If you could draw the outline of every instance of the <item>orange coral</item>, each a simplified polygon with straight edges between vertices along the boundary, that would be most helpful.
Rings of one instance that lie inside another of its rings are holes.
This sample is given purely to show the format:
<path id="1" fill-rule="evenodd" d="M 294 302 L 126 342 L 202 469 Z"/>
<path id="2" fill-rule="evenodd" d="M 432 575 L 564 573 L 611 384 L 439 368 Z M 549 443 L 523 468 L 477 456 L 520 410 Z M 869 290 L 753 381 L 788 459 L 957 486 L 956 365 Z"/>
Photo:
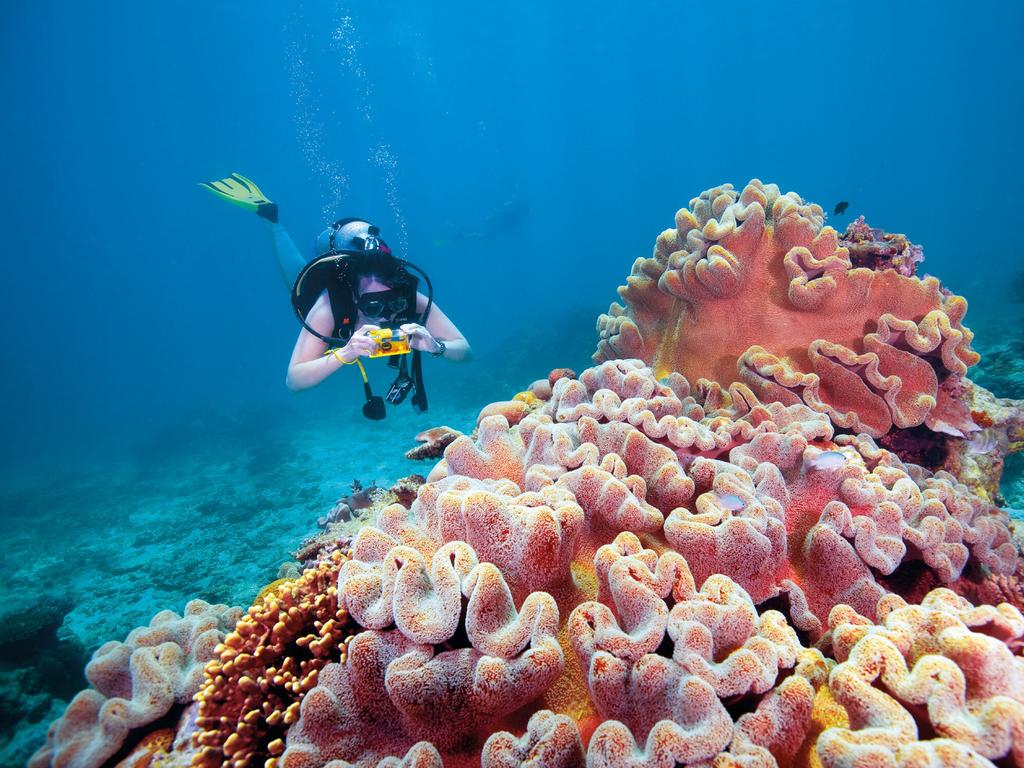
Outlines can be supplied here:
<path id="1" fill-rule="evenodd" d="M 118 762 L 116 768 L 157 768 L 159 759 L 169 756 L 175 737 L 175 730 L 171 728 L 163 728 L 146 735 L 126 758 Z"/>
<path id="2" fill-rule="evenodd" d="M 530 394 L 517 393 L 512 400 L 492 403 L 485 407 L 478 416 L 477 424 L 487 417 L 500 414 L 512 425 L 516 424 L 529 414 L 532 406 L 536 401 L 536 397 Z"/>
<path id="3" fill-rule="evenodd" d="M 345 657 L 344 643 L 353 629 L 346 610 L 337 604 L 337 572 L 347 558 L 337 549 L 328 560 L 304 572 L 297 581 L 283 580 L 274 590 L 265 590 L 216 650 L 217 656 L 205 669 L 205 682 L 195 698 L 199 703 L 195 741 L 198 750 L 192 763 L 197 766 L 231 766 L 235 768 L 274 763 L 266 758 L 282 754 L 284 747 L 283 739 L 288 727 L 298 719 L 300 701 L 315 684 L 324 665 Z"/>
<path id="4" fill-rule="evenodd" d="M 548 374 L 547 381 L 552 388 L 557 381 L 563 378 L 575 379 L 577 376 L 574 370 L 570 368 L 555 368 Z"/>
<path id="5" fill-rule="evenodd" d="M 615 304 L 599 321 L 600 341 L 594 359 L 639 358 L 653 365 L 659 376 L 676 371 L 695 381 L 702 376 L 724 386 L 738 379 L 748 384 L 762 399 L 791 403 L 802 401 L 828 415 L 835 425 L 878 437 L 892 428 L 926 424 L 935 430 L 955 432 L 971 429 L 969 413 L 939 390 L 940 377 L 961 375 L 979 359 L 969 346 L 972 335 L 961 323 L 967 307 L 964 298 L 944 294 L 937 279 L 909 277 L 895 271 L 854 268 L 834 229 L 824 226 L 822 208 L 754 179 L 739 193 L 728 184 L 706 191 L 676 215 L 676 228 L 660 234 L 652 258 L 637 260 L 626 285 L 618 290 L 626 305 Z"/>
<path id="6" fill-rule="evenodd" d="M 971 417 L 975 424 L 982 428 L 992 427 L 994 423 L 993 418 L 983 411 L 971 410 Z"/>

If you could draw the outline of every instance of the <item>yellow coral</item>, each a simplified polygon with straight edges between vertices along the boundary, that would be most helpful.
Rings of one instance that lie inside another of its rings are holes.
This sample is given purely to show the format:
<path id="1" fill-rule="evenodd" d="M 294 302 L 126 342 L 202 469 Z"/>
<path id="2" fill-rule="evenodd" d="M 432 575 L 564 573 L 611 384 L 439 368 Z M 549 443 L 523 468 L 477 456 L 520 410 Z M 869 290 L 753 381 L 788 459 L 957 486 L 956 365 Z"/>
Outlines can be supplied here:
<path id="1" fill-rule="evenodd" d="M 522 391 L 513 396 L 512 400 L 526 403 L 530 408 L 534 408 L 543 403 L 533 392 L 526 390 L 528 391 Z"/>
<path id="2" fill-rule="evenodd" d="M 295 580 L 288 578 L 280 578 L 264 586 L 259 592 L 253 604 L 259 604 L 264 603 L 269 596 L 276 594 L 279 587 L 293 583 Z"/>

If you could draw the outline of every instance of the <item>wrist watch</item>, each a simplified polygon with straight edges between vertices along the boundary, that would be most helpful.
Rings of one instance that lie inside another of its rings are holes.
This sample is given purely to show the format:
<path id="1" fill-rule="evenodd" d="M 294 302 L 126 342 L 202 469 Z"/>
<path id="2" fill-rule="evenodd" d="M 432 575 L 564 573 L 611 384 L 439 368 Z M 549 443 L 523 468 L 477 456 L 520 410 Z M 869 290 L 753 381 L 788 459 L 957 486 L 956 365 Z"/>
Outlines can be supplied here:
<path id="1" fill-rule="evenodd" d="M 441 357 L 445 354 L 446 348 L 444 341 L 435 338 L 434 339 L 438 346 L 436 350 L 430 353 L 436 357 Z"/>

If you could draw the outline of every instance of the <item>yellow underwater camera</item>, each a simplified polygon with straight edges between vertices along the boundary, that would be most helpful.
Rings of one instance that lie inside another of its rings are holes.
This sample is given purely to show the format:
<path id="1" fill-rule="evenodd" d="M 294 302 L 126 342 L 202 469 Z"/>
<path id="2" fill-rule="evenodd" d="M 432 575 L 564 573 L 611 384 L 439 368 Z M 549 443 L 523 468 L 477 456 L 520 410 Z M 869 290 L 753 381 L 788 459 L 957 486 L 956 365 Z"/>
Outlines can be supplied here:
<path id="1" fill-rule="evenodd" d="M 407 336 L 397 334 L 390 329 L 386 328 L 369 331 L 368 335 L 376 342 L 376 350 L 370 354 L 370 358 L 407 354 L 412 351 Z"/>

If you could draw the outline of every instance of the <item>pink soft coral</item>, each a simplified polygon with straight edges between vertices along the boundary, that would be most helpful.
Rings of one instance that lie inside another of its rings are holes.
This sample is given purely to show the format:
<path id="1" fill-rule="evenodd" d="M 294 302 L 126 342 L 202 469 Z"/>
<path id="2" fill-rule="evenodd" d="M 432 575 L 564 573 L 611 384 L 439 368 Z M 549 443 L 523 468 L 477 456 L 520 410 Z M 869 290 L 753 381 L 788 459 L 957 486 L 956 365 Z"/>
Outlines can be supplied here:
<path id="1" fill-rule="evenodd" d="M 638 357 L 653 365 L 660 375 L 678 371 L 695 381 L 702 377 L 725 385 L 741 379 L 764 399 L 788 403 L 804 402 L 829 416 L 836 425 L 879 437 L 892 428 L 928 423 L 931 428 L 957 432 L 973 428 L 968 410 L 960 403 L 944 400 L 939 388 L 942 378 L 962 376 L 979 358 L 968 346 L 973 334 L 961 325 L 967 302 L 943 292 L 936 278 L 919 279 L 895 269 L 873 269 L 855 265 L 833 229 L 825 226 L 821 207 L 754 179 L 739 193 L 729 183 L 705 192 L 676 214 L 676 227 L 660 235 L 651 258 L 637 260 L 626 285 L 618 290 L 626 305 L 614 304 L 598 322 L 601 338 L 594 360 Z"/>

